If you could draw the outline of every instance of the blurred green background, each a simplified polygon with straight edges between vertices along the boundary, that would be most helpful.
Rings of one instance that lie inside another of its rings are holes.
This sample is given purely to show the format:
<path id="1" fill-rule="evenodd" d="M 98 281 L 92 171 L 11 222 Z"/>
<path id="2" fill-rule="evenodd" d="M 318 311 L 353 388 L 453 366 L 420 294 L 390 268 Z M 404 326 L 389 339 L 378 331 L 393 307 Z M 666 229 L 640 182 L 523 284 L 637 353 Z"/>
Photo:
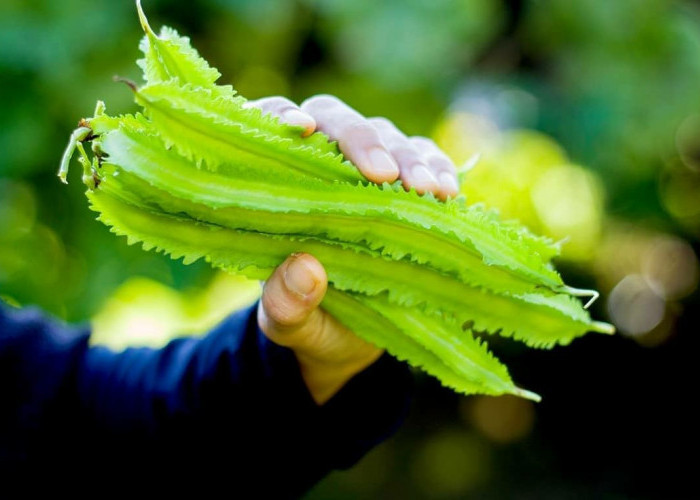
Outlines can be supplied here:
<path id="1" fill-rule="evenodd" d="M 311 499 L 378 498 L 686 498 L 692 496 L 693 468 L 680 454 L 697 435 L 698 414 L 690 402 L 697 392 L 694 354 L 700 322 L 697 257 L 700 238 L 700 9 L 694 2 L 662 0 L 296 0 L 194 0 L 190 2 L 144 0 L 152 25 L 167 24 L 181 31 L 242 95 L 251 98 L 280 94 L 298 101 L 317 93 L 333 93 L 367 116 L 387 116 L 408 134 L 431 135 L 460 166 L 478 153 L 481 158 L 467 174 L 463 189 L 469 200 L 498 208 L 505 218 L 518 218 L 534 230 L 566 242 L 557 265 L 570 285 L 597 288 L 603 293 L 592 314 L 615 323 L 621 334 L 609 339 L 591 335 L 555 351 L 532 351 L 505 340 L 493 339 L 493 350 L 508 364 L 517 383 L 544 395 L 538 406 L 513 398 L 459 397 L 417 372 L 417 395 L 410 418 L 397 435 L 378 447 L 350 471 L 333 473 L 308 494 Z M 126 244 L 93 219 L 75 168 L 67 188 L 55 176 L 61 152 L 79 118 L 90 115 L 97 99 L 106 100 L 110 114 L 135 110 L 129 90 L 111 80 L 115 74 L 139 81 L 137 45 L 141 34 L 132 0 L 2 0 L 0 7 L 0 298 L 18 305 L 36 304 L 69 321 L 94 321 L 95 340 L 118 348 L 135 343 L 158 345 L 177 334 L 203 332 L 233 310 L 256 300 L 260 285 L 212 271 L 204 262 L 188 266 Z"/>

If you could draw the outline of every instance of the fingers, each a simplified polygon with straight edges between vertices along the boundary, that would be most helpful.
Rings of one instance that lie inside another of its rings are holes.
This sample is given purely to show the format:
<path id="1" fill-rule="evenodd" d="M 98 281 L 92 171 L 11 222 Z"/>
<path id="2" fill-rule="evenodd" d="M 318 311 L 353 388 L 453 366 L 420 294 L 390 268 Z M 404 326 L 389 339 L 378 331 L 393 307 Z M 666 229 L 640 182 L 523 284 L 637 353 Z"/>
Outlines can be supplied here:
<path id="1" fill-rule="evenodd" d="M 399 166 L 382 140 L 376 128 L 365 118 L 359 113 L 335 97 L 326 95 L 319 95 L 310 98 L 302 103 L 301 109 L 315 119 L 318 129 L 324 132 L 333 140 L 337 141 L 342 152 L 361 172 L 367 179 L 375 183 L 392 182 L 399 177 Z"/>
<path id="2" fill-rule="evenodd" d="M 388 120 L 384 118 L 371 118 L 367 120 L 377 129 L 383 141 L 397 162 L 399 167 L 401 181 L 408 190 L 412 187 L 420 194 L 430 191 L 436 194 L 440 192 L 440 186 L 436 176 L 430 169 L 421 152 L 413 143 Z"/>
<path id="3" fill-rule="evenodd" d="M 305 137 L 313 133 L 316 129 L 316 123 L 313 117 L 303 111 L 293 102 L 283 97 L 275 96 L 246 102 L 244 107 L 255 107 L 262 110 L 264 113 L 268 113 L 278 117 L 283 122 L 291 125 L 300 127 L 304 129 L 302 136 Z"/>
<path id="4" fill-rule="evenodd" d="M 437 178 L 439 185 L 439 196 L 445 198 L 449 196 L 453 197 L 459 195 L 459 186 L 457 180 L 457 174 L 455 165 L 452 161 L 431 139 L 416 136 L 409 138 L 410 143 L 418 149 L 427 163 L 430 169 Z"/>
<path id="5" fill-rule="evenodd" d="M 322 131 L 337 142 L 342 152 L 361 172 L 367 179 L 375 183 L 392 182 L 399 178 L 406 189 L 414 188 L 418 193 L 432 192 L 441 199 L 458 196 L 459 190 L 455 166 L 446 154 L 441 151 L 433 141 L 424 137 L 407 137 L 388 120 L 383 118 L 366 118 L 337 98 L 329 95 L 319 95 L 307 99 L 300 107 L 284 97 L 270 97 L 247 102 L 246 107 L 256 107 L 279 118 L 284 122 L 304 129 L 303 136 L 308 136 L 317 129 Z"/>
<path id="6" fill-rule="evenodd" d="M 318 342 L 318 337 L 323 334 L 324 324 L 323 312 L 318 307 L 327 289 L 327 278 L 324 268 L 316 259 L 307 254 L 293 254 L 282 264 L 277 269 L 264 285 L 260 306 L 258 310 L 258 322 L 264 333 L 275 343 L 292 348 L 304 348 Z"/>
<path id="7" fill-rule="evenodd" d="M 299 362 L 300 372 L 314 400 L 319 404 L 323 404 L 357 373 L 363 370 L 381 356 L 382 350 L 358 337 L 319 307 L 327 288 L 327 276 L 321 264 L 309 254 L 293 254 L 280 265 L 264 285 L 262 297 L 258 309 L 258 323 L 262 331 L 271 341 L 291 349 Z"/>
<path id="8" fill-rule="evenodd" d="M 405 187 L 409 189 L 413 187 L 421 194 L 430 191 L 442 199 L 458 196 L 459 188 L 457 181 L 456 169 L 453 163 L 445 153 L 441 151 L 433 141 L 424 137 L 407 137 L 390 121 L 384 118 L 370 118 L 369 122 L 379 131 L 380 136 L 399 165 L 401 179 Z"/>

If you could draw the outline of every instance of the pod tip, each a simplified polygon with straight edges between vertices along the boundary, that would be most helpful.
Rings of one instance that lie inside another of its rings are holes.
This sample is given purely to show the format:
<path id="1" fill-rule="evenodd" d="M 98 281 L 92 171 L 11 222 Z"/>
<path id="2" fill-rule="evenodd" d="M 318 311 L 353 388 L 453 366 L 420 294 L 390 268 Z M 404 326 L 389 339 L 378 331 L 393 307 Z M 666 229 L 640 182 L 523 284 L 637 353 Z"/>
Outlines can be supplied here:
<path id="1" fill-rule="evenodd" d="M 540 402 L 542 400 L 541 396 L 536 393 L 517 387 L 515 387 L 513 391 L 514 395 L 536 402 Z"/>
<path id="2" fill-rule="evenodd" d="M 591 322 L 591 330 L 600 333 L 608 335 L 613 335 L 617 332 L 615 326 L 609 323 L 602 322 L 596 321 Z"/>
<path id="3" fill-rule="evenodd" d="M 149 24 L 141 5 L 141 0 L 136 0 L 136 5 L 140 23 L 145 33 L 150 37 L 156 37 L 155 33 L 154 33 Z"/>

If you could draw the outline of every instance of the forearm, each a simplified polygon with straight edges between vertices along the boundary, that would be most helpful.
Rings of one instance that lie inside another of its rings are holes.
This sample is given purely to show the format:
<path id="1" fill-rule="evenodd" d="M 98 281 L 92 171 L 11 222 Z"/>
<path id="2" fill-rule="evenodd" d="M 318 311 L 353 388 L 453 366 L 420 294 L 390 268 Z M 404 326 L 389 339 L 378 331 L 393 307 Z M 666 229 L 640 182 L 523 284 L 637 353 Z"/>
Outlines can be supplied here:
<path id="1" fill-rule="evenodd" d="M 139 357 L 138 362 L 106 361 L 102 352 L 92 359 L 81 377 L 88 385 L 82 391 L 87 405 L 103 429 L 121 449 L 129 441 L 135 426 L 146 424 L 141 442 L 133 444 L 149 463 L 156 461 L 173 470 L 182 469 L 206 474 L 213 482 L 235 480 L 237 484 L 257 484 L 257 490 L 281 497 L 299 495 L 331 470 L 351 466 L 371 448 L 394 432 L 407 412 L 411 382 L 408 368 L 386 355 L 351 380 L 328 402 L 320 407 L 310 395 L 293 352 L 268 340 L 259 329 L 252 308 L 233 315 L 202 339 L 178 339 L 162 350 L 147 352 L 133 351 Z M 113 378 L 129 371 L 134 383 Z M 124 395 L 124 385 L 136 387 L 136 394 Z M 112 368 L 95 375 L 95 368 L 102 370 L 111 364 Z M 221 451 L 227 459 L 221 462 Z"/>
<path id="2" fill-rule="evenodd" d="M 25 321 L 5 317 L 3 324 L 3 361 L 7 360 L 9 332 L 24 343 L 12 351 L 16 365 L 31 367 L 32 377 L 22 371 L 21 389 L 24 407 L 5 427 L 4 436 L 16 436 L 12 451 L 3 441 L 3 460 L 13 468 L 25 465 L 41 470 L 50 467 L 79 467 L 96 477 L 109 472 L 136 478 L 145 471 L 152 481 L 160 471 L 206 474 L 213 483 L 235 479 L 238 484 L 262 481 L 260 488 L 300 493 L 331 469 L 349 466 L 397 427 L 407 408 L 410 378 L 406 367 L 386 356 L 353 379 L 325 405 L 319 407 L 311 397 L 300 374 L 296 358 L 290 350 L 273 344 L 258 330 L 252 308 L 234 315 L 201 339 L 177 339 L 162 349 L 129 349 L 118 354 L 102 347 L 87 347 L 87 333 L 52 324 L 34 312 L 30 328 Z M 17 380 L 17 373 L 7 373 L 7 380 Z M 25 413 L 37 417 L 27 420 Z M 274 476 L 278 481 L 262 480 Z"/>

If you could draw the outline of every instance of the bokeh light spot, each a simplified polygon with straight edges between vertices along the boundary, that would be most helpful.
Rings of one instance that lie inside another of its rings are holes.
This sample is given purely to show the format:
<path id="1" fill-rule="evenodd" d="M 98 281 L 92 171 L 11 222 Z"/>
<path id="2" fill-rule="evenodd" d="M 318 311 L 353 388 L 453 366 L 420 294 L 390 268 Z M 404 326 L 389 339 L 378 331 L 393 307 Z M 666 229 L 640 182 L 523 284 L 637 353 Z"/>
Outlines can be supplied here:
<path id="1" fill-rule="evenodd" d="M 498 397 L 480 396 L 463 399 L 460 409 L 463 419 L 470 423 L 482 434 L 492 441 L 505 444 L 519 441 L 531 433 L 535 419 L 535 410 L 532 402 L 521 398 L 507 395 Z"/>
<path id="2" fill-rule="evenodd" d="M 34 193 L 30 187 L 24 183 L 7 179 L 0 178 L 0 229 L 0 241 L 10 241 L 25 236 L 31 231 L 34 226 L 37 208 Z"/>
<path id="3" fill-rule="evenodd" d="M 229 314 L 251 304 L 259 297 L 261 290 L 258 282 L 219 271 L 204 289 L 187 290 L 180 292 L 156 281 L 140 277 L 130 278 L 113 293 L 93 318 L 93 334 L 90 342 L 109 346 L 115 349 L 122 349 L 129 346 L 161 346 L 174 337 L 180 335 L 200 335 L 220 322 Z"/>
<path id="4" fill-rule="evenodd" d="M 474 435 L 462 430 L 455 429 L 443 431 L 428 438 L 419 451 L 414 464 L 414 475 L 420 487 L 428 498 L 451 498 L 468 493 L 489 479 L 490 467 L 490 456 L 488 447 Z"/>
<path id="5" fill-rule="evenodd" d="M 676 136 L 676 146 L 682 162 L 688 167 L 696 171 L 700 171 L 700 114 L 693 114 L 685 118 L 679 127 Z"/>
<path id="6" fill-rule="evenodd" d="M 650 286 L 648 281 L 642 276 L 638 274 L 631 274 L 622 279 L 611 292 L 607 304 L 609 313 L 614 323 L 622 333 L 632 337 L 641 336 L 653 330 L 663 320 L 665 311 L 665 301 Z"/>
<path id="7" fill-rule="evenodd" d="M 668 165 L 661 175 L 659 182 L 659 187 L 661 202 L 668 213 L 693 231 L 700 231 L 700 171 L 695 171 L 677 162 Z"/>
<path id="8" fill-rule="evenodd" d="M 572 165 L 563 165 L 549 170 L 546 174 L 541 176 L 532 189 L 531 196 L 537 213 L 549 236 L 558 240 L 567 238 L 568 242 L 564 247 L 563 252 L 567 257 L 579 260 L 589 260 L 593 255 L 593 250 L 600 239 L 603 212 L 602 187 L 596 175 L 580 167 Z"/>
<path id="9" fill-rule="evenodd" d="M 653 290 L 668 300 L 676 300 L 688 296 L 698 287 L 698 260 L 691 246 L 682 239 L 671 236 L 662 236 L 653 241 L 642 257 L 641 267 L 644 276 Z"/>

